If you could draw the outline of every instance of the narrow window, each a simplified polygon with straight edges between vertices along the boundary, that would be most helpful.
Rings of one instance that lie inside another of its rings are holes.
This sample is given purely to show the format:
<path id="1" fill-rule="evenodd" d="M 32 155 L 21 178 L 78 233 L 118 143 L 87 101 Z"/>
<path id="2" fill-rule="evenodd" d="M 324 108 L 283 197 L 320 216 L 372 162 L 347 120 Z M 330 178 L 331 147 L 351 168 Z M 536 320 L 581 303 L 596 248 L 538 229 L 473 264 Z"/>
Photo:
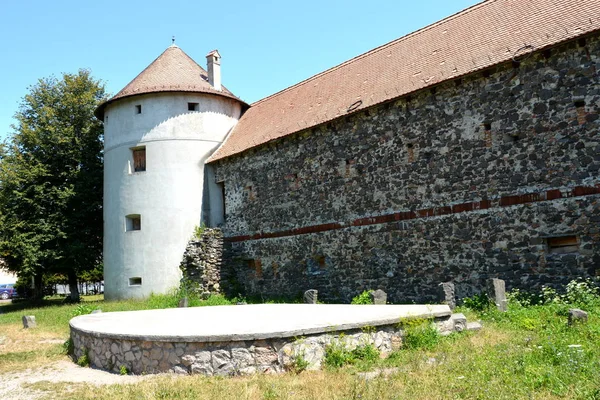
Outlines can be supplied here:
<path id="1" fill-rule="evenodd" d="M 188 103 L 188 111 L 199 111 L 199 103 Z"/>
<path id="2" fill-rule="evenodd" d="M 141 286 L 142 284 L 142 278 L 140 277 L 132 277 L 130 278 L 129 279 L 129 286 Z"/>
<path id="3" fill-rule="evenodd" d="M 132 148 L 133 160 L 133 171 L 136 172 L 141 172 L 146 171 L 146 151 L 145 147 L 138 147 L 136 148 Z"/>
<path id="4" fill-rule="evenodd" d="M 486 122 L 484 123 L 483 124 L 484 132 L 484 136 L 485 146 L 489 148 L 492 147 L 493 139 L 492 141 L 491 123 L 487 122 Z"/>
<path id="5" fill-rule="evenodd" d="M 225 193 L 225 183 L 223 182 L 218 182 L 217 185 L 220 189 L 221 193 L 221 199 L 222 213 L 223 221 L 225 221 L 226 217 L 226 203 L 225 198 L 226 200 Z"/>
<path id="6" fill-rule="evenodd" d="M 409 143 L 406 145 L 407 155 L 407 160 L 410 164 L 411 163 L 415 161 L 415 147 L 413 143 Z"/>
<path id="7" fill-rule="evenodd" d="M 257 278 L 262 278 L 263 272 L 261 259 L 252 259 L 248 261 L 248 268 L 253 269 Z"/>
<path id="8" fill-rule="evenodd" d="M 142 112 L 142 106 L 140 105 L 135 105 L 136 114 L 141 114 Z"/>
<path id="9" fill-rule="evenodd" d="M 132 214 L 126 216 L 126 231 L 137 231 L 141 230 L 141 216 L 138 214 Z"/>
<path id="10" fill-rule="evenodd" d="M 579 248 L 579 244 L 577 236 L 573 235 L 568 236 L 552 237 L 547 238 L 548 253 L 558 254 L 571 253 L 578 252 Z"/>
<path id="11" fill-rule="evenodd" d="M 577 120 L 578 124 L 581 125 L 585 123 L 586 121 L 585 101 L 584 100 L 574 101 L 575 108 L 576 106 Z"/>

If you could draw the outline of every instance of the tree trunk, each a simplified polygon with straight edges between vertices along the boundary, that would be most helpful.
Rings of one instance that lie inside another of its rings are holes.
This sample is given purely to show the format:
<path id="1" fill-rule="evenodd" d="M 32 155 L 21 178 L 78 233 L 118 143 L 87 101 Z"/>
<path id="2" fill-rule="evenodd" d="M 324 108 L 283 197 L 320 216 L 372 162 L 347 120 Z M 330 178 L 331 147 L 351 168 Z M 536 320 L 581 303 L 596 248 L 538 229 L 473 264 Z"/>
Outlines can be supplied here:
<path id="1" fill-rule="evenodd" d="M 36 301 L 41 301 L 43 298 L 43 273 L 39 272 L 33 276 L 33 299 Z"/>
<path id="2" fill-rule="evenodd" d="M 80 296 L 76 273 L 73 269 L 68 272 L 68 280 L 70 292 L 70 301 L 73 302 L 79 302 L 80 300 Z"/>

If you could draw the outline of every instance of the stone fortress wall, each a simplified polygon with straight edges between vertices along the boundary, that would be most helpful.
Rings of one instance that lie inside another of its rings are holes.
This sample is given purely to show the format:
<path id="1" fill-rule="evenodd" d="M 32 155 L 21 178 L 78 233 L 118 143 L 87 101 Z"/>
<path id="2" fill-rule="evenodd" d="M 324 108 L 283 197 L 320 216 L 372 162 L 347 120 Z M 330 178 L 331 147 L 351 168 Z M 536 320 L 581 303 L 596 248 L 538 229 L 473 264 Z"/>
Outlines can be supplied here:
<path id="1" fill-rule="evenodd" d="M 249 294 L 296 296 L 308 288 L 318 289 L 323 301 L 347 301 L 364 289 L 385 289 L 391 302 L 434 301 L 438 282 L 454 281 L 459 298 L 479 291 L 487 278 L 496 277 L 506 280 L 508 288 L 538 289 L 542 284 L 563 284 L 574 278 L 600 275 L 600 137 L 599 133 L 600 85 L 600 41 L 597 33 L 515 61 L 457 79 L 284 138 L 211 164 L 218 182 L 224 182 L 226 215 L 224 234 L 231 247 L 227 262 L 238 284 Z"/>

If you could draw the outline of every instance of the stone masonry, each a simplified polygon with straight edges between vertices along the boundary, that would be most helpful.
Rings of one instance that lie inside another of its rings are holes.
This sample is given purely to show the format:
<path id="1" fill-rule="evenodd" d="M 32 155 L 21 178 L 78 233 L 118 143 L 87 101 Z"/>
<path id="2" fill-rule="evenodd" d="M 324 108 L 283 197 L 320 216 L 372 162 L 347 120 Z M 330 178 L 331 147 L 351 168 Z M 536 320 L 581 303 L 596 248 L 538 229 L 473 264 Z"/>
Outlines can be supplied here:
<path id="1" fill-rule="evenodd" d="M 537 289 L 543 284 L 561 285 L 574 278 L 600 275 L 600 140 L 599 129 L 600 89 L 600 40 L 596 34 L 507 63 L 451 81 L 284 138 L 214 163 L 217 181 L 225 184 L 226 223 L 223 229 L 235 255 L 226 266 L 248 294 L 299 296 L 308 288 L 315 288 L 323 301 L 348 300 L 364 290 L 378 288 L 385 290 L 391 303 L 435 301 L 438 282 L 454 282 L 458 299 L 482 291 L 488 278 L 504 279 L 508 288 Z"/>
<path id="2" fill-rule="evenodd" d="M 71 328 L 71 338 L 73 345 L 73 356 L 76 361 L 86 354 L 91 367 L 120 373 L 122 366 L 134 374 L 169 372 L 184 374 L 195 374 L 224 376 L 245 375 L 257 373 L 279 373 L 292 369 L 295 361 L 299 357 L 308 362 L 308 369 L 319 369 L 324 359 L 326 347 L 331 344 L 341 345 L 351 350 L 361 345 L 373 345 L 384 356 L 399 348 L 402 343 L 403 329 L 401 325 L 396 324 L 361 330 L 336 331 L 332 326 L 332 332 L 309 335 L 300 337 L 224 342 L 176 342 L 137 340 L 126 340 L 119 338 L 98 337 L 96 335 Z M 442 334 L 446 335 L 463 328 L 458 327 L 453 317 L 444 317 L 432 322 Z"/>
<path id="3" fill-rule="evenodd" d="M 187 244 L 180 267 L 183 274 L 182 284 L 187 285 L 187 289 L 191 290 L 202 296 L 220 292 L 221 269 L 223 258 L 223 236 L 221 230 L 214 228 L 203 228 L 200 237 L 195 237 Z"/>

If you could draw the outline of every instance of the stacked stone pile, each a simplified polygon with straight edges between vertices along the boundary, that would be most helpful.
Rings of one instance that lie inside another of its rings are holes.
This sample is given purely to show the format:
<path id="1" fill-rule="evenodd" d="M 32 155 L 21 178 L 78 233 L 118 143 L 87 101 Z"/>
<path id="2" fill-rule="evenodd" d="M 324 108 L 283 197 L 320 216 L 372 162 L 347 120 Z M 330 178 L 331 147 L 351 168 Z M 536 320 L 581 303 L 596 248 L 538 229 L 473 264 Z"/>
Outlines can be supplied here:
<path id="1" fill-rule="evenodd" d="M 221 278 L 220 273 L 223 260 L 223 235 L 220 229 L 212 228 L 203 228 L 199 237 L 192 238 L 188 244 L 184 253 L 180 268 L 183 274 L 182 283 L 189 290 L 205 297 L 211 294 L 220 293 L 220 282 Z"/>

